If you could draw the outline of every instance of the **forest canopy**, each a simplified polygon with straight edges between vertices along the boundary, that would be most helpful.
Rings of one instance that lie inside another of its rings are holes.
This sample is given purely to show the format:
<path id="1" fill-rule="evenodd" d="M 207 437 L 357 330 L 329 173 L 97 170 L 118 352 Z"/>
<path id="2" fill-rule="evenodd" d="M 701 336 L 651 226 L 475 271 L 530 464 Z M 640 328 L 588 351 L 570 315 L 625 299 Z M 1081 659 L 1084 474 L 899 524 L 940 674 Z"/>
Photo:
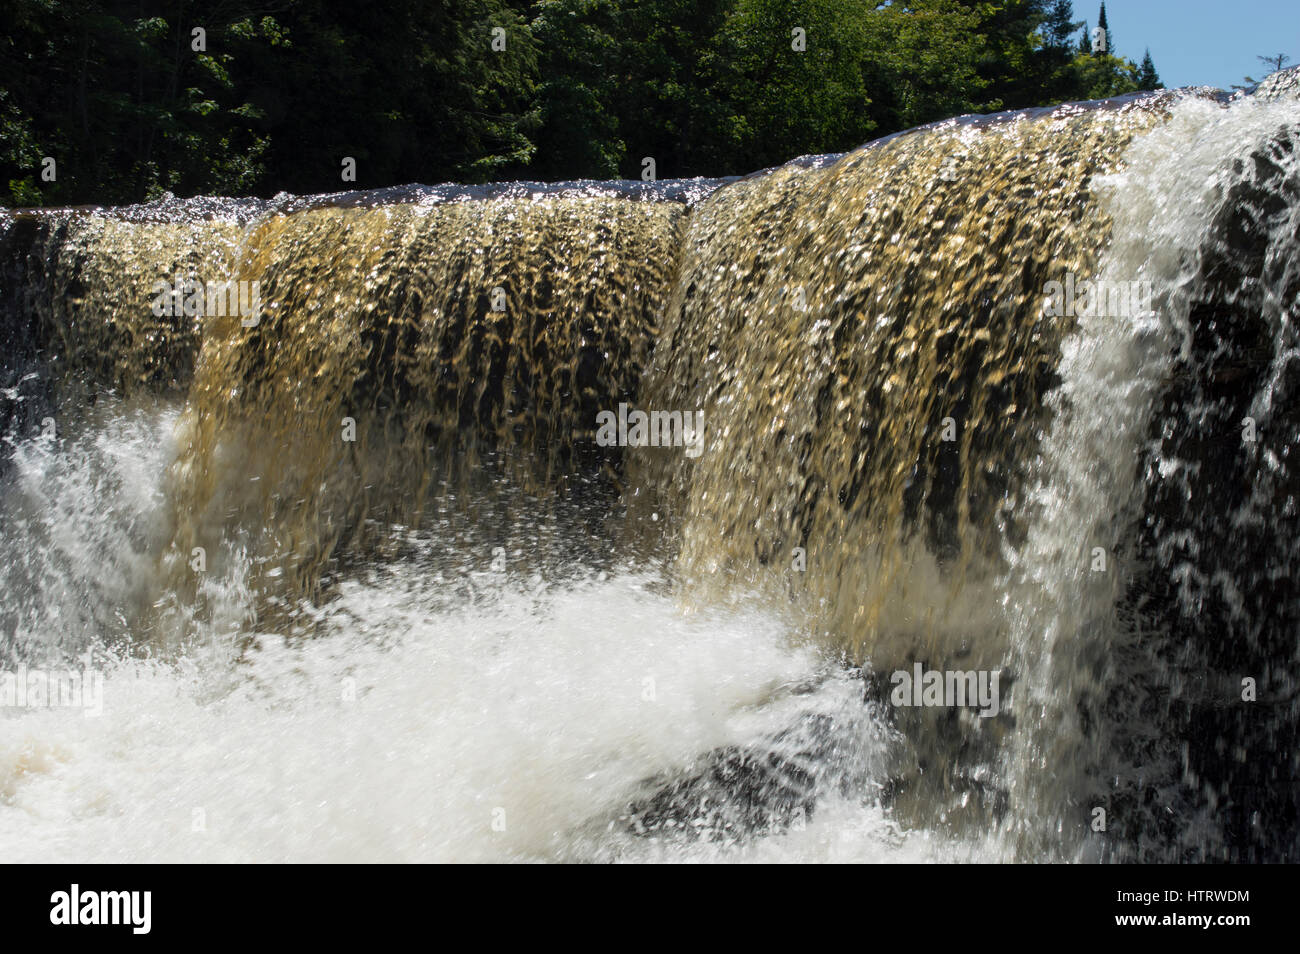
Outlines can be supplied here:
<path id="1" fill-rule="evenodd" d="M 312 193 L 420 182 L 640 178 L 648 156 L 659 178 L 743 174 L 802 155 L 843 151 L 892 132 L 950 116 L 1106 97 L 1160 85 L 1154 66 L 1095 51 L 1069 0 L 541 0 L 532 3 L 503 0 L 216 0 L 200 4 L 79 0 L 0 0 L 0 175 L 4 204 L 20 206 L 134 202 L 162 195 Z M 340 177 L 345 158 L 354 159 L 355 181 Z"/>

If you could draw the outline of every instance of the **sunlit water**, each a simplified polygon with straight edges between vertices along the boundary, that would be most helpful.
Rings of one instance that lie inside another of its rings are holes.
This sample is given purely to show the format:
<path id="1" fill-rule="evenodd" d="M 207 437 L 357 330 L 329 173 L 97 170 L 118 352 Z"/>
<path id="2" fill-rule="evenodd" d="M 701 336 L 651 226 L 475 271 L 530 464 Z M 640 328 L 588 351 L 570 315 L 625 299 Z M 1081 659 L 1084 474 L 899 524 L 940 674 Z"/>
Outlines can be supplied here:
<path id="1" fill-rule="evenodd" d="M 321 601 L 292 601 L 289 626 L 260 627 L 245 540 L 234 539 L 199 587 L 203 610 L 189 618 L 180 647 L 138 640 L 138 628 L 167 596 L 160 556 L 176 532 L 172 464 L 181 455 L 183 404 L 154 397 L 106 398 L 45 436 L 19 436 L 0 484 L 0 620 L 9 639 L 7 665 L 65 667 L 80 657 L 105 674 L 102 713 L 88 716 L 76 708 L 0 708 L 0 855 L 7 861 L 930 861 L 1091 856 L 1081 839 L 1047 848 L 1079 786 L 1072 774 L 1096 756 L 1073 719 L 1090 645 L 1119 639 L 1114 591 L 1100 592 L 1075 572 L 1096 541 L 1113 548 L 1137 502 L 1137 462 L 1170 357 L 1186 328 L 1186 298 L 1199 244 L 1231 165 L 1294 115 L 1294 106 L 1189 102 L 1127 149 L 1127 167 L 1099 182 L 1100 205 L 1117 223 L 1095 274 L 1154 283 L 1162 319 L 1121 327 L 1086 321 L 1064 341 L 1060 388 L 1039 457 L 1027 463 L 1026 538 L 1007 547 L 999 588 L 977 596 L 985 616 L 964 616 L 979 651 L 1017 671 L 1026 689 L 998 769 L 1012 809 L 996 827 L 951 826 L 941 805 L 928 825 L 895 814 L 885 794 L 912 740 L 870 693 L 871 644 L 859 669 L 847 666 L 841 641 L 820 639 L 804 605 L 783 610 L 779 600 L 682 596 L 673 564 L 627 558 L 596 568 L 541 559 L 489 570 L 479 558 L 448 562 L 437 525 L 408 535 L 403 554 L 352 565 Z M 741 783 L 705 785 L 676 807 L 678 822 L 649 831 L 635 809 L 668 783 L 707 771 L 712 753 L 741 751 L 805 762 L 813 807 L 748 828 L 719 822 L 754 793 Z M 934 567 L 917 563 L 910 596 L 924 592 Z M 790 731 L 810 719 L 827 729 L 812 742 Z"/>

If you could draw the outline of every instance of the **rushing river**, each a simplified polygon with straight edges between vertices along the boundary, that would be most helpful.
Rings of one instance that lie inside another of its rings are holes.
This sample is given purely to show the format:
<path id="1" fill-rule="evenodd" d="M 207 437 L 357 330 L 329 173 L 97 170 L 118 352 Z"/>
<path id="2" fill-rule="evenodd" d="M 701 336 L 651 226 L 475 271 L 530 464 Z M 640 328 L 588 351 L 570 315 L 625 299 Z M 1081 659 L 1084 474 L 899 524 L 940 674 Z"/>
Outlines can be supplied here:
<path id="1" fill-rule="evenodd" d="M 6 214 L 0 224 L 0 719 L 0 853 L 7 861 L 613 861 L 1294 860 L 1300 847 L 1298 586 L 1300 387 L 1300 103 L 1283 76 L 1251 97 L 1183 91 L 944 123 L 734 181 L 440 187 L 276 200 L 166 200 L 146 206 Z M 971 699 L 931 701 L 920 685 L 925 672 L 970 673 Z M 219 309 L 191 283 L 235 283 Z"/>

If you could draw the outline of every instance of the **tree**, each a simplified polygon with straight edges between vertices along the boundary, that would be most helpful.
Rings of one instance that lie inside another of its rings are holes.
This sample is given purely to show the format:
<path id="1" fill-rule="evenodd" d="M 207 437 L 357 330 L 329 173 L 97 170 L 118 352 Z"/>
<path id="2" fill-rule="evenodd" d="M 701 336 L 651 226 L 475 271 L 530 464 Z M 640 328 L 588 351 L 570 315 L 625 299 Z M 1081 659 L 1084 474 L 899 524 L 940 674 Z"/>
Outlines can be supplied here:
<path id="1" fill-rule="evenodd" d="M 160 0 L 6 0 L 7 39 L 0 46 L 0 176 L 14 202 L 53 204 L 137 202 L 168 190 L 179 194 L 332 191 L 341 188 L 340 159 L 357 158 L 359 186 L 422 181 L 482 181 L 516 176 L 532 157 L 537 69 L 533 36 L 505 0 L 373 0 L 361 6 L 321 0 L 230 0 L 192 8 Z M 39 163 L 45 155 L 57 160 L 57 179 L 41 181 Z M 491 49 L 492 29 L 505 30 L 506 50 Z"/>
<path id="2" fill-rule="evenodd" d="M 1164 88 L 1153 62 L 1149 48 L 1145 52 L 1143 60 L 1139 68 L 1136 80 L 1139 90 L 1155 90 Z"/>
<path id="3" fill-rule="evenodd" d="M 877 11 L 843 0 L 809 0 L 796 9 L 786 0 L 737 0 L 723 25 L 720 47 L 732 69 L 724 91 L 736 123 L 736 150 L 728 166 L 736 173 L 747 156 L 758 167 L 781 163 L 802 153 L 840 151 L 869 140 L 883 122 L 887 126 L 923 96 L 927 50 L 914 50 L 912 85 L 895 74 L 887 53 L 907 43 L 905 28 L 884 40 L 882 20 L 898 20 L 897 11 Z M 936 47 L 943 41 L 934 35 Z M 930 1 L 915 6 L 934 6 Z"/>
<path id="4" fill-rule="evenodd" d="M 1066 49 L 1070 47 L 1073 34 L 1081 24 L 1073 20 L 1074 14 L 1072 0 L 1055 0 L 1047 11 L 1041 29 L 1045 46 L 1055 49 Z"/>
<path id="5" fill-rule="evenodd" d="M 1078 55 L 1074 62 L 1078 99 L 1103 99 L 1134 92 L 1140 88 L 1137 81 L 1139 68 L 1130 61 L 1107 54 Z"/>
<path id="6" fill-rule="evenodd" d="M 978 14 L 959 0 L 919 0 L 880 7 L 855 0 L 807 0 L 795 6 L 787 0 L 671 0 L 650 4 L 633 0 L 543 0 L 531 25 L 543 49 L 541 97 L 542 127 L 537 134 L 538 154 L 530 174 L 548 177 L 640 175 L 641 157 L 654 157 L 659 176 L 742 174 L 804 154 L 848 150 L 885 133 L 991 105 L 977 69 L 987 45 Z"/>
<path id="7" fill-rule="evenodd" d="M 1256 57 L 1263 63 L 1271 67 L 1269 74 L 1280 71 L 1284 68 L 1286 62 L 1292 58 L 1285 54 L 1278 54 L 1272 57 L 1262 56 Z"/>
<path id="8" fill-rule="evenodd" d="M 716 91 L 725 86 L 732 67 L 720 36 L 733 3 L 729 0 L 658 0 L 654 3 L 616 0 L 618 63 L 617 74 L 612 78 L 618 88 L 611 92 L 620 135 L 629 145 L 624 174 L 639 179 L 644 157 L 655 158 L 659 177 L 717 174 L 714 170 L 727 165 L 737 137 L 732 107 L 727 96 L 718 97 Z"/>
<path id="9" fill-rule="evenodd" d="M 620 135 L 618 109 L 620 63 L 625 50 L 616 42 L 615 5 L 600 0 L 541 0 L 530 27 L 541 49 L 540 120 L 536 152 L 528 174 L 551 180 L 571 178 L 617 178 L 628 149 Z"/>
<path id="10" fill-rule="evenodd" d="M 1272 68 L 1266 76 L 1279 71 L 1284 68 L 1286 62 L 1291 58 L 1285 54 L 1279 54 L 1271 57 L 1257 56 L 1259 60 Z M 1241 84 L 1232 84 L 1232 90 L 1247 91 L 1259 85 L 1260 80 L 1246 75 Z"/>
<path id="11" fill-rule="evenodd" d="M 191 32 L 197 24 L 176 14 L 166 3 L 96 2 L 92 0 L 11 0 L 8 6 L 13 28 L 0 48 L 0 119 L 5 133 L 0 152 L 0 171 L 15 202 L 51 204 L 132 201 L 171 191 L 191 193 L 203 191 L 249 192 L 262 174 L 268 142 L 262 130 L 259 111 L 232 77 L 246 57 L 266 51 L 279 29 L 273 17 L 265 16 L 230 43 L 229 33 L 249 4 L 230 3 L 224 17 L 205 16 L 206 35 L 200 39 Z M 45 182 L 32 164 L 43 156 L 56 160 L 56 180 Z"/>
<path id="12" fill-rule="evenodd" d="M 254 102 L 266 115 L 265 127 L 272 141 L 264 190 L 333 191 L 346 187 L 339 176 L 342 157 L 357 159 L 356 189 L 402 183 L 457 181 L 482 182 L 517 176 L 534 154 L 533 132 L 539 123 L 536 100 L 538 72 L 536 43 L 524 20 L 502 0 L 369 0 L 364 4 L 340 4 L 326 0 L 295 0 L 279 18 L 289 42 L 272 55 L 253 60 L 241 74 Z"/>
<path id="13" fill-rule="evenodd" d="M 311 193 L 421 182 L 640 177 L 643 157 L 654 157 L 659 177 L 746 173 L 804 153 L 845 151 L 881 135 L 957 114 L 1044 105 L 1127 92 L 1156 74 L 1113 56 L 1090 57 L 1074 50 L 1071 0 L 419 0 L 369 0 L 363 5 L 326 0 L 230 0 L 198 5 L 156 0 L 0 0 L 7 29 L 0 43 L 0 182 L 4 201 L 25 205 L 134 202 L 159 195 Z M 355 185 L 340 176 L 344 157 L 356 159 Z M 57 161 L 57 179 L 46 182 L 41 173 L 46 156 Z"/>
<path id="14" fill-rule="evenodd" d="M 1055 0 L 1048 10 L 1040 30 L 1042 42 L 1036 53 L 1037 73 L 1036 81 L 1040 87 L 1040 98 L 1031 105 L 1045 105 L 1071 98 L 1074 93 L 1074 78 L 1072 63 L 1075 53 L 1074 34 L 1083 24 L 1073 19 L 1074 14 L 1071 0 Z"/>
<path id="15" fill-rule="evenodd" d="M 976 72 L 983 85 L 981 93 L 986 109 L 1004 109 L 1037 104 L 1046 72 L 1038 56 L 1045 42 L 1040 30 L 1048 18 L 1048 0 L 1000 0 L 994 3 L 983 0 L 960 0 L 954 6 L 962 9 L 972 32 L 979 40 Z"/>
<path id="16" fill-rule="evenodd" d="M 1007 80 L 1007 70 L 999 63 L 1002 56 L 1028 65 L 1031 58 L 1037 3 L 1009 2 L 1002 6 L 1009 19 L 999 22 L 987 18 L 987 11 L 958 0 L 916 0 L 910 3 L 879 7 L 867 13 L 865 46 L 858 54 L 872 104 L 872 114 L 881 135 L 962 113 L 1004 108 L 1004 97 L 1024 97 L 1024 93 Z M 845 9 L 856 5 L 851 1 L 839 0 Z M 1032 9 L 1035 14 L 1024 18 L 1025 11 Z"/>

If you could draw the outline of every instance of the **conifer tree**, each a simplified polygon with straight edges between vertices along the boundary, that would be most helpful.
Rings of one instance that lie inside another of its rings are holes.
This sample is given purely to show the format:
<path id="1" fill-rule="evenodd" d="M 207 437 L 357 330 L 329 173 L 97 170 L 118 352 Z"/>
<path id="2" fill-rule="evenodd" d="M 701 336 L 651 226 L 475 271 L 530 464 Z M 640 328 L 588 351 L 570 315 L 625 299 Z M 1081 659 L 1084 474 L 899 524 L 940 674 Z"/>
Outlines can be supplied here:
<path id="1" fill-rule="evenodd" d="M 1140 65 L 1137 77 L 1139 89 L 1144 90 L 1152 90 L 1164 88 L 1153 62 L 1150 52 L 1148 48 Z"/>
<path id="2" fill-rule="evenodd" d="M 1044 37 L 1045 45 L 1052 49 L 1069 49 L 1072 35 L 1079 24 L 1073 21 L 1074 14 L 1072 0 L 1054 0 L 1052 6 L 1047 10 L 1041 31 Z"/>
<path id="3" fill-rule="evenodd" d="M 1266 65 L 1271 67 L 1267 75 L 1271 75 L 1271 73 L 1280 71 L 1291 58 L 1285 54 L 1278 54 L 1275 56 L 1259 56 L 1256 58 Z"/>

